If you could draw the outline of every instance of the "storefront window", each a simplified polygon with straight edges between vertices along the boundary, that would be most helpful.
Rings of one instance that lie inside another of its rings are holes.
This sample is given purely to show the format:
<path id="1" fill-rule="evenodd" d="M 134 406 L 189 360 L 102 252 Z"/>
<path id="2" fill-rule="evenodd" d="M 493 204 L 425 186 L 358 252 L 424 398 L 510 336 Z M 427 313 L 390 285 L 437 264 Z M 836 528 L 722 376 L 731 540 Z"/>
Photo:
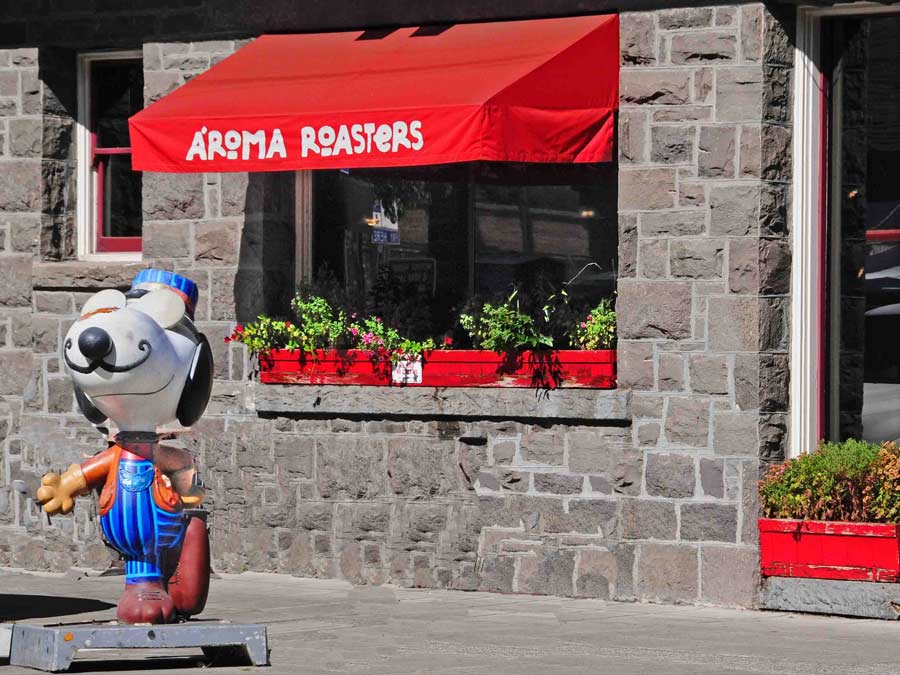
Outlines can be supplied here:
<path id="1" fill-rule="evenodd" d="M 614 168 L 606 167 L 462 166 L 405 172 L 401 171 L 320 171 L 313 174 L 313 246 L 316 290 L 342 296 L 341 302 L 353 310 L 379 314 L 404 333 L 417 338 L 459 333 L 456 319 L 460 311 L 473 304 L 504 299 L 516 289 L 524 307 L 535 310 L 551 295 L 566 287 L 572 307 L 580 309 L 614 295 L 617 264 L 617 236 Z"/>
<path id="2" fill-rule="evenodd" d="M 860 437 L 875 442 L 900 439 L 900 354 L 896 337 L 900 332 L 900 98 L 896 83 L 896 67 L 900 59 L 900 16 L 879 16 L 837 20 L 829 26 L 835 46 L 831 95 L 831 137 L 829 189 L 828 312 L 827 351 L 826 434 L 832 438 Z"/>

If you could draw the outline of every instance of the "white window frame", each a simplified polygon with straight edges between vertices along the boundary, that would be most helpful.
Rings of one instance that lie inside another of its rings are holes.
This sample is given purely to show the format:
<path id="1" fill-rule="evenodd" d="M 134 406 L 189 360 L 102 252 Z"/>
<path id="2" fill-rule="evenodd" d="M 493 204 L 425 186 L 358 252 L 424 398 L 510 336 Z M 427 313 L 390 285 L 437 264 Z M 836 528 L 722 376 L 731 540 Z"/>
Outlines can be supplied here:
<path id="1" fill-rule="evenodd" d="M 90 108 L 91 104 L 91 66 L 94 62 L 116 60 L 140 60 L 144 57 L 141 50 L 103 51 L 78 54 L 77 74 L 76 156 L 77 160 L 76 181 L 76 213 L 77 255 L 79 260 L 94 261 L 112 261 L 133 262 L 142 260 L 141 252 L 112 252 L 100 253 L 96 252 L 95 210 L 96 180 L 91 165 Z"/>
<path id="2" fill-rule="evenodd" d="M 819 439 L 821 423 L 820 399 L 822 386 L 820 364 L 822 342 L 820 292 L 823 275 L 828 271 L 821 268 L 821 247 L 827 245 L 820 230 L 820 218 L 825 196 L 822 192 L 822 108 L 821 31 L 823 18 L 845 16 L 859 16 L 900 13 L 900 8 L 861 1 L 828 7 L 798 7 L 794 71 L 793 138 L 792 264 L 791 331 L 790 362 L 791 366 L 789 443 L 786 456 L 794 457 L 814 449 Z"/>

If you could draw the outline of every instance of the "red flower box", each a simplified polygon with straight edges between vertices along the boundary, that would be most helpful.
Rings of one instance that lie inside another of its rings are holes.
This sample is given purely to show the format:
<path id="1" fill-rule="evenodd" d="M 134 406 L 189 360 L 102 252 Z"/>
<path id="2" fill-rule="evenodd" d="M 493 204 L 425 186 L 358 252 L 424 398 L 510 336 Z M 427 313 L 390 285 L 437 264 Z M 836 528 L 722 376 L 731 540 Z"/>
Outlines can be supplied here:
<path id="1" fill-rule="evenodd" d="M 761 574 L 765 576 L 794 577 L 884 582 L 896 582 L 900 576 L 900 528 L 897 524 L 807 521 L 783 519 L 759 519 Z"/>
<path id="2" fill-rule="evenodd" d="M 525 351 L 513 354 L 478 350 L 435 350 L 425 355 L 422 386 L 451 387 L 513 387 L 554 388 L 563 387 L 612 389 L 616 387 L 616 350 L 557 350 Z"/>
<path id="3" fill-rule="evenodd" d="M 562 350 L 528 351 L 510 354 L 478 350 L 432 350 L 425 355 L 422 362 L 421 382 L 406 382 L 402 386 L 465 387 L 514 387 L 551 388 L 564 387 L 610 389 L 616 388 L 616 350 Z M 314 356 L 295 351 L 276 349 L 260 357 L 260 381 L 269 384 L 322 384 L 387 386 L 392 384 L 392 365 L 388 359 L 373 360 L 367 350 L 319 350 Z"/>
<path id="4" fill-rule="evenodd" d="M 313 356 L 304 352 L 281 349 L 274 349 L 266 354 L 260 355 L 260 382 L 270 384 L 324 384 L 347 385 L 371 385 L 386 386 L 391 383 L 392 366 L 389 359 L 376 360 L 371 358 L 369 351 L 357 350 L 317 350 Z"/>

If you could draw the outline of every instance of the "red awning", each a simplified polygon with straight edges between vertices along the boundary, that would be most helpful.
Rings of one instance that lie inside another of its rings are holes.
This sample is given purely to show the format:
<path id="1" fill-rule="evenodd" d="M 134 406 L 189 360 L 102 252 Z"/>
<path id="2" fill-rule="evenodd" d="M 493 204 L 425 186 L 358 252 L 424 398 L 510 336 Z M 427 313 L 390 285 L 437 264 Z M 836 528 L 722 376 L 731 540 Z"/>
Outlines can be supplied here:
<path id="1" fill-rule="evenodd" d="M 611 161 L 614 132 L 614 114 L 618 101 L 618 16 L 606 15 L 554 19 L 454 25 L 443 30 L 403 28 L 378 36 L 357 32 L 263 36 L 129 119 L 134 170 L 168 172 L 270 171 L 307 169 L 393 167 L 475 161 L 578 163 Z"/>

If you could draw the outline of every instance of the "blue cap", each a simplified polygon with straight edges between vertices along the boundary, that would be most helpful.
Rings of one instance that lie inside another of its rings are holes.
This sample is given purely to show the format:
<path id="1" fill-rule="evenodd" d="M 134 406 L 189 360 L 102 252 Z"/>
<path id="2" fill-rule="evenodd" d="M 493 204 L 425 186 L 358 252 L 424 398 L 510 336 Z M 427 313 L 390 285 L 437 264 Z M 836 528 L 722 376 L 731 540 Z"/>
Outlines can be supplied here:
<path id="1" fill-rule="evenodd" d="M 150 290 L 161 287 L 167 287 L 178 293 L 184 299 L 187 310 L 192 319 L 199 295 L 197 284 L 187 278 L 172 272 L 158 269 L 149 268 L 140 271 L 134 279 L 131 288 L 144 288 Z"/>

